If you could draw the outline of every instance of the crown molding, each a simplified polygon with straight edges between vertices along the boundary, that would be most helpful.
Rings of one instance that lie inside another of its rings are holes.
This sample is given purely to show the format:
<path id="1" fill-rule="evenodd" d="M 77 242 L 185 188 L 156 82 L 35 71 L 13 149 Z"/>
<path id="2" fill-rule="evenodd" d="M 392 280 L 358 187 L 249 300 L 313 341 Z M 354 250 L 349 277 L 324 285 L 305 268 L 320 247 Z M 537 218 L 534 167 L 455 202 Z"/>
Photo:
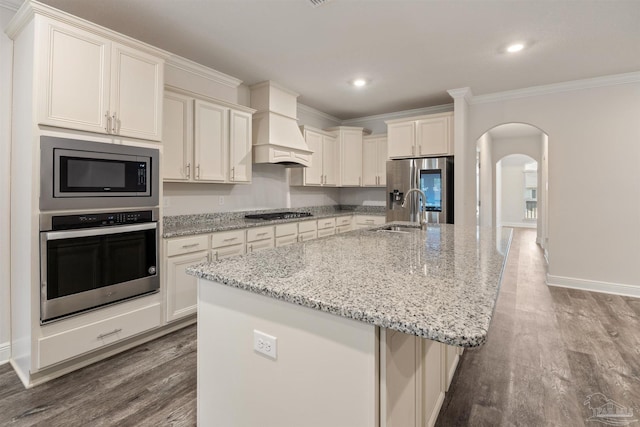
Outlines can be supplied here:
<path id="1" fill-rule="evenodd" d="M 451 89 L 447 91 L 451 97 L 455 99 L 462 98 L 466 100 L 468 103 L 473 97 L 473 95 L 470 87 L 463 87 L 463 88 Z"/>
<path id="2" fill-rule="evenodd" d="M 401 111 L 376 115 L 350 119 L 342 121 L 343 126 L 368 121 L 374 121 L 381 120 L 385 121 L 397 118 L 401 118 L 415 116 L 434 114 L 453 111 L 454 107 L 452 103 L 450 104 L 445 104 L 441 105 Z"/>
<path id="3" fill-rule="evenodd" d="M 173 54 L 166 59 L 166 65 L 171 66 L 180 70 L 206 79 L 235 89 L 241 85 L 242 81 L 236 78 L 200 64 L 185 58 Z"/>
<path id="4" fill-rule="evenodd" d="M 544 95 L 586 89 L 610 86 L 640 82 L 640 72 L 629 73 L 578 80 L 526 88 L 489 94 L 474 96 L 470 99 L 470 104 L 481 104 Z"/>
<path id="5" fill-rule="evenodd" d="M 315 116 L 321 117 L 328 120 L 335 121 L 333 122 L 344 124 L 344 123 L 345 122 L 340 119 L 329 114 L 323 112 L 307 105 L 299 103 L 297 103 L 297 109 L 300 110 L 305 111 L 305 112 Z"/>
<path id="6" fill-rule="evenodd" d="M 0 0 L 0 8 L 6 9 L 15 12 L 19 9 L 22 4 L 22 0 Z"/>

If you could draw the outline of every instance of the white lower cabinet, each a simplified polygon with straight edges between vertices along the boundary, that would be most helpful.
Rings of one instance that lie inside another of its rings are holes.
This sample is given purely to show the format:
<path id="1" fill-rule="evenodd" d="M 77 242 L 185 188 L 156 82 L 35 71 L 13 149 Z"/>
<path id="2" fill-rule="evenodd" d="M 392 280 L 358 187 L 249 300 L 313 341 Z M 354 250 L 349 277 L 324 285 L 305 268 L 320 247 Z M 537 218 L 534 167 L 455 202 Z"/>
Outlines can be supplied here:
<path id="1" fill-rule="evenodd" d="M 343 216 L 335 218 L 336 234 L 338 234 L 345 233 L 353 230 L 353 215 L 346 215 L 348 216 Z"/>
<path id="2" fill-rule="evenodd" d="M 133 336 L 159 326 L 161 319 L 161 304 L 157 302 L 148 306 L 102 320 L 80 326 L 38 339 L 38 357 L 36 365 L 39 370 L 63 361 L 72 358 Z M 42 327 L 43 331 L 49 328 L 59 328 L 60 324 Z"/>
<path id="3" fill-rule="evenodd" d="M 364 215 L 355 215 L 355 229 L 361 229 L 383 224 L 386 222 L 386 218 L 384 216 Z"/>
<path id="4" fill-rule="evenodd" d="M 438 342 L 429 340 L 387 329 L 381 329 L 381 388 L 380 392 L 381 416 L 381 427 L 394 427 L 399 426 L 410 427 L 434 426 L 445 395 L 445 349 L 446 345 Z"/>
<path id="5" fill-rule="evenodd" d="M 324 219 L 318 220 L 318 237 L 324 237 L 336 234 L 335 233 L 335 229 L 336 223 L 335 218 L 326 218 Z"/>
<path id="6" fill-rule="evenodd" d="M 318 237 L 317 230 L 317 221 L 315 220 L 307 221 L 302 221 L 297 223 L 298 229 L 298 241 L 302 242 L 319 238 Z"/>
<path id="7" fill-rule="evenodd" d="M 165 277 L 167 305 L 166 314 L 166 321 L 170 322 L 196 313 L 197 303 L 197 277 L 186 274 L 186 270 L 188 266 L 208 261 L 209 238 L 207 234 L 189 237 L 172 239 L 166 241 L 165 247 L 167 256 L 166 260 Z"/>
<path id="8" fill-rule="evenodd" d="M 247 253 L 258 251 L 275 247 L 274 228 L 273 226 L 267 226 L 265 227 L 261 227 L 251 228 L 247 230 L 247 235 L 246 239 L 247 243 L 246 247 Z"/>
<path id="9" fill-rule="evenodd" d="M 298 225 L 295 223 L 289 223 L 285 224 L 275 225 L 275 246 L 278 247 L 289 245 L 298 242 Z"/>
<path id="10" fill-rule="evenodd" d="M 212 260 L 218 260 L 246 253 L 245 238 L 245 230 L 231 230 L 233 231 L 228 231 L 213 233 L 211 236 Z"/>

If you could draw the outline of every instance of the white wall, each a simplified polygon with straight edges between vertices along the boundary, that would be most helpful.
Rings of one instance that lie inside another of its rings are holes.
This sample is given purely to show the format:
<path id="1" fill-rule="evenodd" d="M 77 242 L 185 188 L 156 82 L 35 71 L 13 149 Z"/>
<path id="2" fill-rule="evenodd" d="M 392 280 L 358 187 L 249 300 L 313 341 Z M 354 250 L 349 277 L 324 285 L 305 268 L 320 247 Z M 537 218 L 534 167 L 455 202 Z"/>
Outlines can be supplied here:
<path id="1" fill-rule="evenodd" d="M 10 210 L 10 159 L 11 125 L 12 51 L 12 42 L 3 31 L 0 35 L 0 363 L 8 360 L 10 353 L 9 343 L 10 339 Z M 16 10 L 6 8 L 3 3 L 0 3 L 0 27 L 4 29 Z"/>
<path id="2" fill-rule="evenodd" d="M 501 175 L 501 192 L 496 195 L 501 201 L 501 222 L 496 224 L 499 226 L 522 227 L 536 227 L 536 222 L 524 222 L 525 198 L 525 190 L 524 164 L 536 161 L 532 158 L 524 155 L 510 155 L 505 157 L 500 161 Z"/>
<path id="3" fill-rule="evenodd" d="M 504 123 L 526 123 L 536 126 L 548 135 L 548 219 L 549 281 L 556 284 L 640 295 L 640 264 L 637 257 L 640 252 L 640 171 L 640 127 L 637 122 L 640 109 L 640 73 L 590 80 L 580 83 L 572 82 L 571 86 L 551 88 L 475 97 L 470 101 L 466 144 L 457 155 L 474 156 L 477 139 L 489 129 Z M 463 195 L 468 203 L 474 204 L 475 194 L 468 192 Z"/>
<path id="4" fill-rule="evenodd" d="M 340 204 L 345 205 L 355 205 L 378 206 L 386 206 L 386 188 L 342 188 L 340 191 Z"/>

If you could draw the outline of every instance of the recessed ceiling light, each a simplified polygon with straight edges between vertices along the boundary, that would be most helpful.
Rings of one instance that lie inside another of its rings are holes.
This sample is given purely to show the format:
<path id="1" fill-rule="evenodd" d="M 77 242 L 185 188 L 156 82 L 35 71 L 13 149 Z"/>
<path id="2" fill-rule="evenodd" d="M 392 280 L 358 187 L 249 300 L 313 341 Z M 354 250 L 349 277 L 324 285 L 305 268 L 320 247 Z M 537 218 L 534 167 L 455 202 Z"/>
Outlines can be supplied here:
<path id="1" fill-rule="evenodd" d="M 367 83 L 368 82 L 364 79 L 360 78 L 353 80 L 352 84 L 357 87 L 362 87 L 366 85 Z"/>
<path id="2" fill-rule="evenodd" d="M 507 52 L 511 53 L 515 53 L 520 51 L 524 49 L 524 47 L 525 47 L 523 43 L 515 43 L 510 45 L 509 45 L 506 50 Z"/>

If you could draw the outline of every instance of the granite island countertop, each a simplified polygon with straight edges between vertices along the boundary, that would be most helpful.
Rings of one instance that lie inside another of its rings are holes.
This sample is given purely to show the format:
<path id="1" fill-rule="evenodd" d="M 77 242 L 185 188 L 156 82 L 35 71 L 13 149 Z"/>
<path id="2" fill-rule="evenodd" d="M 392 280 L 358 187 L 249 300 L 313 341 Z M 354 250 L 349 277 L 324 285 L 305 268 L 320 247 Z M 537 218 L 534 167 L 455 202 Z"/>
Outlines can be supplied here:
<path id="1" fill-rule="evenodd" d="M 282 209 L 234 212 L 217 214 L 183 215 L 172 217 L 165 217 L 164 221 L 162 237 L 167 238 L 179 237 L 248 228 L 319 219 L 349 215 L 362 215 L 385 216 L 384 208 L 374 207 L 367 208 L 336 209 L 332 207 L 328 208 L 306 208 Z M 290 211 L 311 212 L 313 216 L 307 217 L 272 220 L 250 220 L 243 218 L 246 213 L 278 212 L 276 211 Z"/>
<path id="2" fill-rule="evenodd" d="M 455 346 L 474 347 L 482 345 L 485 341 L 500 286 L 502 273 L 511 240 L 511 229 L 496 229 L 433 224 L 423 231 L 418 228 L 408 228 L 401 232 L 376 231 L 386 226 L 362 230 L 189 267 L 187 272 L 198 277 L 292 303 Z M 415 227 L 413 223 L 391 223 Z"/>

